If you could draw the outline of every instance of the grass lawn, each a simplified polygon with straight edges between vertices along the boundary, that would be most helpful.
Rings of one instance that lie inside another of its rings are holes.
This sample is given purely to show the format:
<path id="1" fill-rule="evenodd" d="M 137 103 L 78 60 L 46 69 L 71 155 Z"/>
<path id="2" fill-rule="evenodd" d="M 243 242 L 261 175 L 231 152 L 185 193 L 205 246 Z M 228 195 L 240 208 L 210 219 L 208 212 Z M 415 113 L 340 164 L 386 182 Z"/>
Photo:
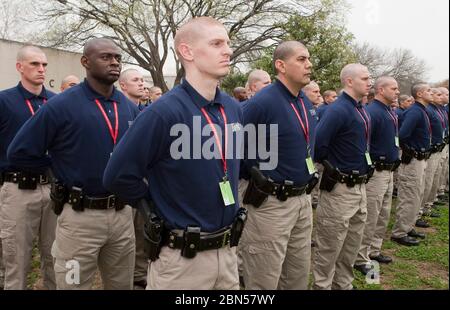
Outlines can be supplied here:
<path id="1" fill-rule="evenodd" d="M 394 222 L 395 206 L 396 202 L 394 199 L 390 223 L 383 247 L 383 254 L 391 256 L 395 262 L 388 265 L 381 265 L 380 284 L 367 284 L 364 276 L 357 271 L 354 272 L 356 277 L 353 284 L 360 290 L 444 290 L 449 290 L 449 211 L 448 204 L 440 208 L 441 218 L 428 219 L 432 226 L 427 229 L 416 228 L 417 231 L 426 233 L 427 237 L 418 247 L 410 247 L 402 246 L 390 241 L 390 233 Z M 40 289 L 39 253 L 35 247 L 33 254 L 32 271 L 29 275 L 29 289 Z M 94 284 L 94 288 L 101 288 L 100 280 L 98 276 Z"/>

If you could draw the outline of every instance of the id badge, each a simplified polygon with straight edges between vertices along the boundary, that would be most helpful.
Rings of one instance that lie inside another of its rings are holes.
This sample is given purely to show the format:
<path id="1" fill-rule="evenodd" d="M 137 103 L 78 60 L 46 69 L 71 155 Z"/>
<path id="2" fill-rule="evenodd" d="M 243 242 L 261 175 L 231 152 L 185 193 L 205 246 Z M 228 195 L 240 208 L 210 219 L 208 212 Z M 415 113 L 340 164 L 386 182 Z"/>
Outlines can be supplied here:
<path id="1" fill-rule="evenodd" d="M 225 206 L 229 206 L 235 204 L 235 202 L 233 194 L 230 183 L 228 180 L 224 181 L 219 183 L 220 189 Z"/>
<path id="2" fill-rule="evenodd" d="M 372 165 L 372 161 L 370 155 L 370 153 L 368 152 L 365 153 L 366 160 L 368 165 L 370 166 Z"/>
<path id="3" fill-rule="evenodd" d="M 395 138 L 395 145 L 396 147 L 400 147 L 399 138 L 397 135 Z"/>
<path id="4" fill-rule="evenodd" d="M 311 157 L 307 157 L 309 158 L 306 158 L 306 163 L 308 171 L 310 175 L 314 174 L 316 171 L 313 161 Z"/>

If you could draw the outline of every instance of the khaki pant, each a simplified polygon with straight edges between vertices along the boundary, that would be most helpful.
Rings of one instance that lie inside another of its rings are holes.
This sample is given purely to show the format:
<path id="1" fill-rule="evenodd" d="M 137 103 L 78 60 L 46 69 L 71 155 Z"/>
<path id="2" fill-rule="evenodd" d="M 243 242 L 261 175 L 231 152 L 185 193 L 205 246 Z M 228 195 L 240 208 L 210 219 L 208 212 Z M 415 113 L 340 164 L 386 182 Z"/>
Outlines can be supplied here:
<path id="1" fill-rule="evenodd" d="M 133 274 L 135 259 L 135 240 L 133 224 L 132 209 L 128 206 L 119 211 L 113 209 L 103 210 L 86 209 L 82 212 L 75 212 L 67 203 L 57 221 L 56 239 L 52 249 L 52 253 L 55 259 L 55 269 L 57 289 L 91 289 L 97 268 L 99 268 L 105 290 L 130 290 L 133 286 Z"/>
<path id="2" fill-rule="evenodd" d="M 143 217 L 140 212 L 135 209 L 133 209 L 134 224 L 136 253 L 135 259 L 134 278 L 134 282 L 146 280 L 147 279 L 148 261 L 144 249 L 145 245 L 144 234 L 144 226 L 145 222 Z"/>
<path id="3" fill-rule="evenodd" d="M 311 196 L 305 195 L 290 198 L 284 202 L 279 201 L 276 197 L 271 196 L 257 209 L 250 205 L 246 206 L 248 210 L 248 218 L 240 242 L 240 246 L 243 263 L 243 273 L 246 289 L 252 290 L 256 289 L 271 290 L 277 289 L 284 290 L 307 290 L 310 269 L 311 247 L 312 217 Z"/>
<path id="4" fill-rule="evenodd" d="M 247 207 L 246 206 L 243 202 L 243 197 L 246 189 L 249 183 L 250 182 L 244 179 L 240 179 L 239 181 L 238 188 L 238 192 L 239 206 L 243 208 Z M 241 243 L 239 243 L 236 250 L 237 256 L 238 272 L 240 277 L 243 277 L 243 266 L 241 250 Z"/>
<path id="5" fill-rule="evenodd" d="M 449 144 L 448 146 L 447 144 L 442 153 L 442 170 L 440 171 L 441 175 L 439 185 L 439 194 L 444 194 L 446 190 L 447 192 L 449 189 Z"/>
<path id="6" fill-rule="evenodd" d="M 2 243 L 0 238 L 0 289 L 3 289 L 4 285 L 4 267 L 3 262 L 2 247 Z M 0 215 L 1 213 L 1 199 L 0 201 Z M 1 231 L 1 221 L 0 219 L 0 233 Z M 0 191 L 1 193 L 1 189 L 2 185 L 0 185 Z"/>
<path id="7" fill-rule="evenodd" d="M 217 250 L 209 250 L 197 253 L 195 257 L 190 259 L 181 256 L 181 250 L 173 249 L 166 246 L 161 249 L 159 259 L 149 264 L 147 287 L 148 290 L 210 290 L 239 290 L 239 284 L 237 264 L 236 248 L 225 247 Z"/>
<path id="8" fill-rule="evenodd" d="M 55 237 L 56 217 L 51 208 L 51 201 L 49 195 L 50 185 L 38 185 L 36 190 L 19 190 L 17 184 L 7 182 L 3 184 L 0 193 L 0 225 L 1 229 L 0 236 L 2 242 L 3 256 L 3 261 L 5 269 L 5 289 L 23 290 L 27 288 L 27 274 L 30 270 L 34 238 L 39 237 L 39 241 L 38 245 L 40 253 L 41 267 L 41 272 L 43 279 L 43 284 L 46 289 L 55 289 L 55 277 L 53 267 L 53 261 L 51 255 L 51 247 Z"/>
<path id="9" fill-rule="evenodd" d="M 439 166 L 442 155 L 441 153 L 436 153 L 431 155 L 427 162 L 427 166 L 425 170 L 424 183 L 425 185 L 423 199 L 421 204 L 422 212 L 430 210 L 432 206 L 438 190 L 438 185 L 439 177 L 436 173 Z M 421 216 L 418 214 L 418 218 Z"/>
<path id="10" fill-rule="evenodd" d="M 392 203 L 393 179 L 393 172 L 389 171 L 376 171 L 366 186 L 367 200 L 367 217 L 362 241 L 357 258 L 354 265 L 369 265 L 371 260 L 369 256 L 378 256 L 380 253 L 383 240 L 389 220 Z"/>
<path id="11" fill-rule="evenodd" d="M 319 202 L 320 206 L 317 210 L 316 249 L 315 247 L 313 274 L 314 282 L 313 289 L 320 290 L 332 289 L 349 290 L 353 288 L 352 283 L 354 278 L 353 271 L 353 265 L 360 247 L 367 214 L 367 204 L 365 184 L 357 185 L 351 189 L 344 184 L 337 183 L 332 192 L 324 191 L 320 192 Z"/>
<path id="12" fill-rule="evenodd" d="M 417 159 L 413 158 L 410 164 L 406 165 L 402 163 L 399 168 L 399 178 L 398 201 L 396 209 L 396 220 L 392 232 L 392 237 L 401 238 L 407 235 L 414 227 L 420 208 L 424 192 L 424 178 L 427 162 L 423 160 L 419 162 Z"/>

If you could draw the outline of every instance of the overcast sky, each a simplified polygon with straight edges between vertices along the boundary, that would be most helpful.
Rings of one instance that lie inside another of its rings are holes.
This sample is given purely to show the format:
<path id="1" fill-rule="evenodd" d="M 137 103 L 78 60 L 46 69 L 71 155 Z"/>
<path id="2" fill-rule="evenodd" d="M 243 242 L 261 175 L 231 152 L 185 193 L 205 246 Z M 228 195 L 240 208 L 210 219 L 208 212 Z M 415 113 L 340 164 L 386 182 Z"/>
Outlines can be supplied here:
<path id="1" fill-rule="evenodd" d="M 355 36 L 358 42 L 368 42 L 383 48 L 408 48 L 417 56 L 425 60 L 429 68 L 428 77 L 430 82 L 436 82 L 449 78 L 449 0 L 346 0 L 352 7 L 347 17 L 348 21 L 348 28 Z"/>

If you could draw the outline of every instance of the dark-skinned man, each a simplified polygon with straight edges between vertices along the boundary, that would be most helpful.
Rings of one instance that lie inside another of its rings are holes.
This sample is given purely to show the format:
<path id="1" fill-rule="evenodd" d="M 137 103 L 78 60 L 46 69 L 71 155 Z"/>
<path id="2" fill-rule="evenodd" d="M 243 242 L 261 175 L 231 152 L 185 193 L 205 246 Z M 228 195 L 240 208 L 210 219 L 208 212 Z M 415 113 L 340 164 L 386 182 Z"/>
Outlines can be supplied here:
<path id="1" fill-rule="evenodd" d="M 432 100 L 431 88 L 428 84 L 422 83 L 413 85 L 411 92 L 416 102 L 407 110 L 403 113 L 403 119 L 399 134 L 401 149 L 402 147 L 402 163 L 399 168 L 399 176 L 398 203 L 396 209 L 396 218 L 392 233 L 391 240 L 405 246 L 417 246 L 420 242 L 415 238 L 425 238 L 424 234 L 416 231 L 414 228 L 415 224 L 419 226 L 427 226 L 427 223 L 423 221 L 416 221 L 423 198 L 425 186 L 425 180 L 424 175 L 430 153 L 432 138 L 432 132 L 430 119 L 426 109 L 428 105 Z"/>
<path id="2" fill-rule="evenodd" d="M 16 68 L 22 78 L 17 86 L 0 92 L 0 232 L 0 236 L 3 249 L 3 256 L 5 268 L 5 289 L 24 290 L 27 286 L 27 274 L 30 268 L 34 237 L 39 236 L 39 246 L 41 265 L 41 272 L 43 279 L 43 287 L 47 289 L 55 289 L 55 282 L 51 252 L 51 247 L 55 237 L 56 216 L 52 213 L 49 193 L 50 187 L 45 170 L 35 174 L 17 165 L 7 159 L 7 148 L 23 124 L 35 115 L 35 113 L 55 94 L 45 89 L 44 85 L 47 63 L 46 55 L 39 48 L 32 46 L 24 46 L 17 54 Z"/>
<path id="3" fill-rule="evenodd" d="M 102 180 L 104 169 L 115 146 L 128 129 L 139 111 L 135 105 L 112 85 L 119 79 L 121 68 L 121 52 L 110 39 L 98 38 L 86 42 L 80 64 L 86 69 L 86 79 L 82 83 L 67 90 L 47 103 L 20 131 L 8 149 L 8 159 L 16 166 L 39 173 L 50 167 L 58 181 L 52 190 L 52 198 L 55 202 L 55 213 L 59 214 L 57 222 L 56 238 L 52 248 L 52 254 L 55 260 L 55 272 L 57 289 L 90 289 L 98 268 L 101 274 L 104 289 L 132 289 L 135 248 L 135 240 L 132 217 L 132 210 L 103 187 Z M 70 277 L 74 272 L 78 275 Z"/>
<path id="4" fill-rule="evenodd" d="M 367 108 L 371 121 L 372 129 L 371 134 L 370 155 L 376 167 L 374 174 L 366 186 L 367 200 L 367 218 L 364 230 L 364 234 L 357 258 L 353 267 L 366 275 L 371 269 L 371 259 L 386 264 L 393 260 L 389 257 L 381 254 L 382 243 L 384 238 L 389 220 L 392 202 L 393 180 L 393 171 L 397 169 L 400 163 L 399 156 L 398 120 L 396 115 L 391 106 L 392 102 L 396 102 L 400 93 L 398 85 L 395 79 L 390 77 L 381 77 L 376 80 L 374 87 L 375 95 L 374 101 Z"/>

